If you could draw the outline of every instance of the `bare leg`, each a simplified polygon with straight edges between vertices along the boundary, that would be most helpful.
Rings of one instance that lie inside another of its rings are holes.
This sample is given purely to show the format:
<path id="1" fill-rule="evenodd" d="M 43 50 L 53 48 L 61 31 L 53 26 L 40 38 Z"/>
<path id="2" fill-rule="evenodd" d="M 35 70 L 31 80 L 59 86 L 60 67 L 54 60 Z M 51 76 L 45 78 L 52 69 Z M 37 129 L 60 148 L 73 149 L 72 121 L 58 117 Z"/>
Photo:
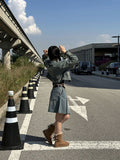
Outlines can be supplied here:
<path id="1" fill-rule="evenodd" d="M 64 114 L 56 113 L 55 120 L 56 118 L 55 127 L 55 134 L 61 134 L 62 132 L 62 125 L 68 118 L 69 120 L 69 114 L 64 115 L 66 114 Z"/>
<path id="2" fill-rule="evenodd" d="M 63 114 L 57 113 L 56 112 L 55 120 L 56 118 L 55 127 L 55 134 L 59 134 L 62 133 L 62 124 Z"/>
<path id="3" fill-rule="evenodd" d="M 63 123 L 70 118 L 70 115 L 68 114 L 64 114 L 66 115 L 63 115 L 62 123 Z"/>
<path id="4" fill-rule="evenodd" d="M 62 137 L 63 133 L 62 135 L 62 126 L 63 122 L 65 122 L 69 117 L 69 116 L 67 113 L 66 115 L 64 114 L 56 113 L 56 117 L 54 118 L 56 118 L 55 127 L 55 142 L 54 147 L 65 147 L 69 145 L 69 143 L 63 140 Z"/>

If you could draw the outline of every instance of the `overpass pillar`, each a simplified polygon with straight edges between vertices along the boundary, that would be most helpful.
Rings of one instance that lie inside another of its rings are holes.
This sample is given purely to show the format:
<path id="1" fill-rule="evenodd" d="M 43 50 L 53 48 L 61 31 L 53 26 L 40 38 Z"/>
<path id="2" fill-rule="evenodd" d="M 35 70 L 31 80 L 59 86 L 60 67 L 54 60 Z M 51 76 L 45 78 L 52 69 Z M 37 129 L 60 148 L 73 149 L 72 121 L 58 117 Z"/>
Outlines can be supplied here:
<path id="1" fill-rule="evenodd" d="M 21 44 L 21 40 L 17 39 L 14 39 L 8 36 L 6 36 L 6 39 L 3 38 L 1 44 L 0 42 L 0 47 L 2 50 L 2 62 L 5 68 L 9 70 L 11 69 L 11 62 L 10 49 L 17 46 Z M 8 40 L 7 38 L 8 37 Z"/>
<path id="2" fill-rule="evenodd" d="M 9 70 L 11 69 L 11 65 L 10 56 L 10 49 L 3 48 L 2 51 L 2 61 L 5 68 Z"/>

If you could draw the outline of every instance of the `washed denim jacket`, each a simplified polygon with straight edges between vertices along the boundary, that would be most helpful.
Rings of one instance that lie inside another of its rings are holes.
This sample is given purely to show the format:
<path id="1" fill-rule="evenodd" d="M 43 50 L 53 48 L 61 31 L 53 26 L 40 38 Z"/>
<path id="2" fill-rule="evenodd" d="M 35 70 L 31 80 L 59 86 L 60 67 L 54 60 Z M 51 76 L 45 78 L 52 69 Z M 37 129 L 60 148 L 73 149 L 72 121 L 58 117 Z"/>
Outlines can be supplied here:
<path id="1" fill-rule="evenodd" d="M 47 77 L 54 83 L 60 83 L 64 80 L 71 80 L 70 73 L 68 72 L 73 66 L 74 65 L 78 63 L 78 59 L 76 55 L 71 53 L 70 51 L 66 51 L 68 52 L 64 53 L 66 58 L 60 61 L 59 60 L 57 61 L 53 60 L 51 61 L 48 56 L 43 55 L 42 58 L 44 62 L 44 64 L 46 67 L 48 71 Z"/>

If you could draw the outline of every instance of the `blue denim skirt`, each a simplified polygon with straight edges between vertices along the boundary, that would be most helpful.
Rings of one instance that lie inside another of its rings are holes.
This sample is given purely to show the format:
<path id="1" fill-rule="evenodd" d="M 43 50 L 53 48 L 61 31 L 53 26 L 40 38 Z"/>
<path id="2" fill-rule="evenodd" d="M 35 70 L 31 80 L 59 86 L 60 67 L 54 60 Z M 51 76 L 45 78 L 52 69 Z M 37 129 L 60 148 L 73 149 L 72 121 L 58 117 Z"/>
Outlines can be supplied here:
<path id="1" fill-rule="evenodd" d="M 61 87 L 53 87 L 52 91 L 51 92 L 49 103 L 49 105 L 48 112 L 59 113 L 66 114 L 70 114 L 70 109 L 68 105 L 67 99 L 66 92 L 64 87 L 60 86 Z"/>

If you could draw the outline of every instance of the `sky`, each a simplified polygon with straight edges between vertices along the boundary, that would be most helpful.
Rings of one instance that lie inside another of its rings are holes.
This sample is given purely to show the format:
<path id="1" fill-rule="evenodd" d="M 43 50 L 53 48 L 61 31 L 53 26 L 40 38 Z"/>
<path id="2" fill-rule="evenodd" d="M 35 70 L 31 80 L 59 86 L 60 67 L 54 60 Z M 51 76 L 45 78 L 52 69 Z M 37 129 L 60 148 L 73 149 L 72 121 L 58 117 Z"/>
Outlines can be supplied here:
<path id="1" fill-rule="evenodd" d="M 120 34 L 120 0 L 5 0 L 9 7 L 20 24 L 24 30 L 34 46 L 40 55 L 44 54 L 42 53 L 43 49 L 48 49 L 49 46 L 54 45 L 58 46 L 61 45 L 65 46 L 67 50 L 78 47 L 88 44 L 93 43 L 106 43 L 117 42 L 117 39 L 113 39 L 112 36 Z"/>

